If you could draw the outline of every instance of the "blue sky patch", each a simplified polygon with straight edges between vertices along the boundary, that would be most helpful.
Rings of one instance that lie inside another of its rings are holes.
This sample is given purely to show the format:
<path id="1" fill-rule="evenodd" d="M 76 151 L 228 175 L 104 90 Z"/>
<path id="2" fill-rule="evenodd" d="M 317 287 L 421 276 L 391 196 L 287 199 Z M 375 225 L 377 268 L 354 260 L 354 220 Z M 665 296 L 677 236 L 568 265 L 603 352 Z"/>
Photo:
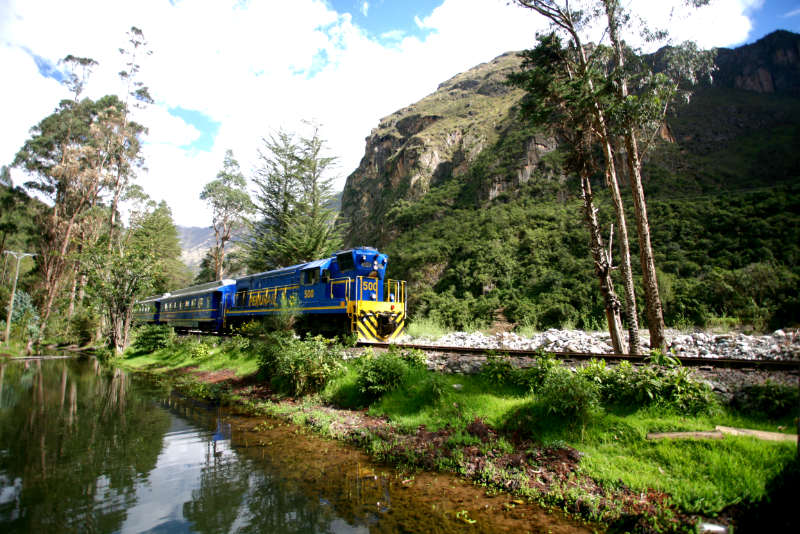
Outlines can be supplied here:
<path id="1" fill-rule="evenodd" d="M 220 127 L 221 123 L 213 120 L 208 116 L 201 112 L 196 110 L 187 109 L 180 107 L 173 107 L 168 110 L 170 114 L 181 119 L 194 127 L 202 133 L 198 138 L 188 145 L 181 146 L 180 148 L 185 149 L 201 151 L 210 151 Z"/>
<path id="2" fill-rule="evenodd" d="M 430 15 L 433 10 L 441 4 L 443 0 L 366 0 L 329 0 L 330 5 L 340 14 L 349 13 L 352 17 L 353 23 L 365 30 L 370 37 L 383 42 L 396 42 L 398 38 L 415 36 L 423 40 L 431 31 L 420 28 L 416 23 L 415 17 L 422 19 Z"/>
<path id="3" fill-rule="evenodd" d="M 57 66 L 58 65 L 47 59 L 37 55 L 27 48 L 22 48 L 34 61 L 40 74 L 45 77 L 54 79 L 59 82 L 63 82 L 65 76 L 62 72 L 58 70 Z"/>

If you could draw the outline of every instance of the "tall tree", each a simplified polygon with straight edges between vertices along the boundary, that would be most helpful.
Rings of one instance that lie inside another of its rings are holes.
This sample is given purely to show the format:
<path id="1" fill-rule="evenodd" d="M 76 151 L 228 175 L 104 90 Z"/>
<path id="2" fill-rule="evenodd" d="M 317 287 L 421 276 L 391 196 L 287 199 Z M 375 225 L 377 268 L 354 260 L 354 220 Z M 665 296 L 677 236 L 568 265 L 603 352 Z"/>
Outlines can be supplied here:
<path id="1" fill-rule="evenodd" d="M 650 237 L 650 233 L 641 175 L 643 150 L 638 137 L 643 132 L 646 138 L 645 150 L 651 146 L 657 132 L 663 124 L 668 107 L 679 94 L 688 98 L 689 91 L 679 89 L 682 83 L 693 84 L 700 75 L 711 73 L 712 55 L 700 53 L 691 42 L 665 52 L 664 70 L 655 74 L 645 61 L 636 61 L 632 69 L 626 58 L 636 58 L 633 52 L 622 40 L 622 30 L 632 26 L 649 39 L 663 39 L 667 34 L 662 31 L 652 31 L 641 24 L 629 25 L 632 15 L 622 8 L 618 0 L 594 0 L 575 3 L 583 10 L 573 10 L 569 0 L 517 0 L 520 5 L 532 9 L 549 19 L 555 28 L 568 36 L 570 43 L 582 58 L 598 60 L 604 65 L 613 65 L 604 84 L 588 79 L 586 83 L 594 104 L 598 127 L 598 135 L 606 157 L 606 174 L 620 223 L 622 216 L 621 198 L 616 177 L 610 175 L 614 168 L 615 154 L 624 155 L 631 183 L 645 293 L 646 309 L 651 348 L 665 349 L 664 322 Z M 603 23 L 611 42 L 610 50 L 598 45 L 588 58 L 580 37 L 580 31 L 589 23 Z M 686 0 L 686 4 L 696 7 L 705 4 L 708 0 Z M 627 240 L 624 227 L 620 226 L 620 241 Z M 633 82 L 636 88 L 635 94 L 628 91 Z M 625 268 L 626 259 L 623 254 L 623 272 Z M 631 352 L 637 352 L 632 341 Z M 600 54 L 607 49 L 609 55 Z M 626 297 L 630 294 L 626 284 Z"/>
<path id="2" fill-rule="evenodd" d="M 336 161 L 335 157 L 324 156 L 325 142 L 320 136 L 318 127 L 314 124 L 312 135 L 301 139 L 299 157 L 301 196 L 295 207 L 292 220 L 282 240 L 278 242 L 278 250 L 285 256 L 297 261 L 308 261 L 327 256 L 343 246 L 342 229 L 336 225 L 337 213 L 329 207 L 334 197 L 332 178 L 326 175 Z"/>
<path id="3" fill-rule="evenodd" d="M 625 155 L 631 186 L 636 221 L 646 305 L 647 322 L 650 335 L 650 347 L 666 351 L 662 303 L 660 298 L 642 177 L 642 161 L 646 149 L 640 145 L 639 132 L 650 130 L 653 135 L 662 125 L 669 105 L 677 93 L 681 81 L 695 81 L 698 75 L 710 74 L 712 66 L 712 55 L 700 53 L 693 44 L 687 44 L 680 48 L 681 53 L 672 53 L 667 64 L 672 66 L 667 71 L 654 75 L 645 62 L 638 62 L 638 69 L 626 69 L 626 56 L 633 56 L 625 43 L 623 33 L 631 19 L 631 13 L 617 0 L 602 0 L 615 67 L 612 77 L 616 91 L 617 122 L 624 142 Z M 685 0 L 696 7 L 707 4 L 709 0 Z M 634 80 L 639 82 L 636 94 L 630 94 L 629 86 Z M 664 32 L 651 32 L 645 28 L 645 35 L 652 35 L 656 38 L 664 36 Z"/>
<path id="4" fill-rule="evenodd" d="M 170 275 L 175 272 L 176 257 L 179 253 L 178 236 L 168 206 L 163 201 L 158 204 L 149 201 L 146 208 L 132 212 L 129 228 L 110 233 L 82 256 L 91 282 L 89 286 L 97 299 L 101 303 L 109 325 L 109 343 L 117 355 L 127 346 L 135 301 L 154 292 L 163 292 L 171 284 Z M 109 251 L 107 244 L 108 239 L 113 240 Z"/>
<path id="5" fill-rule="evenodd" d="M 336 213 L 329 207 L 333 199 L 332 188 L 332 179 L 327 176 L 335 159 L 323 155 L 325 144 L 319 134 L 318 128 L 314 127 L 312 135 L 298 140 L 294 134 L 280 131 L 268 139 L 263 139 L 264 147 L 259 152 L 260 166 L 256 170 L 254 179 L 257 189 L 255 202 L 258 219 L 253 226 L 246 244 L 249 267 L 254 270 L 271 269 L 327 256 L 342 245 L 341 230 L 335 226 Z"/>
<path id="6" fill-rule="evenodd" d="M 213 225 L 215 236 L 215 245 L 210 251 L 213 266 L 214 280 L 222 279 L 226 256 L 225 249 L 226 245 L 234 233 L 245 227 L 247 215 L 253 212 L 254 206 L 246 189 L 246 181 L 231 150 L 227 150 L 224 157 L 223 168 L 217 175 L 217 179 L 210 182 L 206 185 L 201 193 L 200 198 L 208 203 L 212 209 Z"/>
<path id="7" fill-rule="evenodd" d="M 604 164 L 599 162 L 593 146 L 596 140 L 597 120 L 592 94 L 586 91 L 590 79 L 601 80 L 604 73 L 581 61 L 575 49 L 564 48 L 559 37 L 555 33 L 539 36 L 539 43 L 536 48 L 523 52 L 522 70 L 509 76 L 510 83 L 526 90 L 526 97 L 522 103 L 522 114 L 536 124 L 545 125 L 563 140 L 569 155 L 566 161 L 566 170 L 576 173 L 580 179 L 584 218 L 590 234 L 590 251 L 604 301 L 608 326 L 613 348 L 617 352 L 624 352 L 628 349 L 622 335 L 621 304 L 614 290 L 612 271 L 611 251 L 605 248 L 591 188 L 591 178 L 598 168 L 603 168 Z"/>
<path id="8" fill-rule="evenodd" d="M 37 266 L 41 274 L 42 304 L 42 331 L 46 328 L 56 297 L 62 291 L 65 279 L 71 272 L 72 261 L 69 255 L 81 219 L 97 202 L 108 174 L 114 170 L 102 133 L 109 127 L 108 121 L 115 122 L 124 105 L 116 96 L 106 96 L 95 102 L 89 99 L 79 101 L 63 100 L 54 113 L 44 119 L 32 129 L 32 135 L 16 155 L 14 165 L 23 168 L 33 179 L 25 184 L 28 189 L 36 191 L 50 201 L 51 207 L 38 239 Z M 133 122 L 123 134 L 125 144 L 138 153 L 138 142 L 135 138 L 141 130 Z M 128 157 L 136 155 L 128 151 Z"/>
<path id="9" fill-rule="evenodd" d="M 128 135 L 132 125 L 129 115 L 131 108 L 142 108 L 153 103 L 149 90 L 139 78 L 141 67 L 138 62 L 141 55 L 149 56 L 153 53 L 147 48 L 148 44 L 141 29 L 132 26 L 127 33 L 128 43 L 127 47 L 118 49 L 124 58 L 124 69 L 119 72 L 120 79 L 127 85 L 122 112 L 117 118 L 116 127 L 108 132 L 109 147 L 114 158 L 115 171 L 107 184 L 112 194 L 109 212 L 109 223 L 112 234 L 117 223 L 118 208 L 120 200 L 135 174 L 135 169 L 143 166 L 143 159 L 138 156 L 139 150 L 137 137 Z M 145 128 L 135 124 L 136 134 L 146 133 Z"/>
<path id="10" fill-rule="evenodd" d="M 592 132 L 601 146 L 604 159 L 604 173 L 614 206 L 619 237 L 617 241 L 620 255 L 620 264 L 625 293 L 625 307 L 629 338 L 629 351 L 633 354 L 641 354 L 641 346 L 638 329 L 638 315 L 629 247 L 627 224 L 616 170 L 615 153 L 612 136 L 607 119 L 605 95 L 607 91 L 602 84 L 598 87 L 599 77 L 593 73 L 602 72 L 604 63 L 600 48 L 595 48 L 592 53 L 588 54 L 580 33 L 590 21 L 582 12 L 571 10 L 569 1 L 565 0 L 561 3 L 554 0 L 518 0 L 518 4 L 535 11 L 549 20 L 554 30 L 564 35 L 573 54 L 556 54 L 552 59 L 560 62 L 564 71 L 573 75 L 575 84 L 573 96 L 564 100 L 564 105 L 572 107 L 574 114 L 587 113 L 593 119 Z M 526 84 L 524 75 L 520 82 Z"/>

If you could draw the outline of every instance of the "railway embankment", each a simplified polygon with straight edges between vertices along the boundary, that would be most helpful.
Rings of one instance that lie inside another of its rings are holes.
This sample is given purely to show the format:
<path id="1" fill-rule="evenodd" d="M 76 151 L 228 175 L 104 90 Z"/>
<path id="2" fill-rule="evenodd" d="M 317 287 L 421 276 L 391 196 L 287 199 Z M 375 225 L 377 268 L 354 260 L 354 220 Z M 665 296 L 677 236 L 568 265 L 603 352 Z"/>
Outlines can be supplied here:
<path id="1" fill-rule="evenodd" d="M 430 372 L 431 357 L 414 350 L 348 349 L 319 341 L 279 340 L 283 348 L 276 350 L 268 341 L 237 338 L 175 339 L 153 352 L 131 354 L 121 363 L 166 377 L 187 394 L 232 404 L 251 413 L 287 419 L 321 434 L 360 446 L 378 460 L 408 471 L 409 488 L 413 490 L 414 470 L 451 471 L 483 487 L 513 514 L 516 501 L 540 503 L 611 529 L 631 531 L 681 531 L 707 521 L 745 530 L 756 521 L 782 528 L 792 524 L 789 504 L 800 486 L 795 442 L 765 441 L 751 435 L 716 435 L 717 427 L 755 430 L 765 433 L 790 433 L 796 424 L 797 386 L 785 386 L 764 373 L 762 382 L 729 384 L 738 397 L 720 395 L 702 374 L 703 369 L 653 363 L 608 365 L 600 361 L 578 366 L 543 355 L 527 358 L 529 366 L 518 366 L 500 354 L 484 357 L 480 370 L 469 374 Z M 647 439 L 654 433 L 714 434 L 716 439 Z"/>
<path id="2" fill-rule="evenodd" d="M 678 356 L 712 358 L 765 359 L 800 359 L 800 331 L 780 329 L 765 335 L 754 335 L 734 332 L 719 334 L 708 332 L 686 332 L 672 331 L 668 333 L 669 352 Z M 613 352 L 608 332 L 560 329 L 550 329 L 544 332 L 523 336 L 513 332 L 502 332 L 492 335 L 476 332 L 458 332 L 450 333 L 437 339 L 413 338 L 407 336 L 398 341 L 410 343 L 503 350 L 542 350 L 546 352 L 564 352 L 606 354 Z M 640 335 L 644 349 L 649 349 L 649 334 L 641 330 Z"/>

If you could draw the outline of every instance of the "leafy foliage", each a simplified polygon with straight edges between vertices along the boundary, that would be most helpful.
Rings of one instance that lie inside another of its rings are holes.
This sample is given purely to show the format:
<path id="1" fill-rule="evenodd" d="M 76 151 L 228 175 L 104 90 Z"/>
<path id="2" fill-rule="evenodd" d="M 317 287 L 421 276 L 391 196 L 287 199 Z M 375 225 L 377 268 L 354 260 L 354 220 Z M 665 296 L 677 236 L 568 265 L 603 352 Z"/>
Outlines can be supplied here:
<path id="1" fill-rule="evenodd" d="M 281 130 L 268 139 L 263 139 L 264 147 L 259 152 L 260 165 L 257 169 L 254 179 L 257 189 L 255 202 L 258 219 L 252 227 L 246 245 L 248 266 L 255 271 L 278 268 L 328 256 L 342 246 L 341 228 L 335 225 L 336 213 L 330 206 L 334 199 L 332 180 L 328 175 L 335 158 L 322 155 L 326 144 L 315 127 L 312 135 L 295 140 L 295 135 Z"/>
<path id="2" fill-rule="evenodd" d="M 302 340 L 289 333 L 276 332 L 266 336 L 265 340 L 259 343 L 259 369 L 262 376 L 269 378 L 272 385 L 277 391 L 290 395 L 303 395 L 320 391 L 330 379 L 342 372 L 342 347 L 334 342 L 320 336 L 312 337 Z"/>
<path id="3" fill-rule="evenodd" d="M 387 351 L 375 356 L 368 354 L 362 357 L 359 363 L 357 387 L 367 398 L 376 399 L 387 393 L 396 389 L 402 384 L 409 370 L 409 366 L 402 356 L 397 351 Z"/>
<path id="4" fill-rule="evenodd" d="M 742 412 L 754 415 L 764 415 L 771 419 L 776 419 L 795 414 L 800 402 L 798 388 L 772 382 L 768 380 L 763 384 L 747 386 L 736 392 L 731 400 L 731 405 Z"/>
<path id="5" fill-rule="evenodd" d="M 226 257 L 225 248 L 233 233 L 244 228 L 246 215 L 252 212 L 254 207 L 246 189 L 247 183 L 231 150 L 227 150 L 224 158 L 223 169 L 217 174 L 217 178 L 206 185 L 201 193 L 200 198 L 208 203 L 212 210 L 215 239 L 215 246 L 211 248 L 208 254 L 211 260 L 213 273 L 212 278 L 200 281 L 222 280 Z"/>
<path id="6" fill-rule="evenodd" d="M 640 406 L 657 405 L 669 408 L 681 413 L 694 414 L 703 413 L 713 409 L 715 402 L 711 389 L 707 384 L 694 378 L 689 369 L 678 366 L 663 367 L 656 365 L 647 365 L 636 369 L 627 361 L 613 367 L 606 366 L 605 361 L 593 360 L 579 371 L 581 375 L 598 385 L 603 403 L 607 405 L 626 406 Z"/>
<path id="7" fill-rule="evenodd" d="M 175 336 L 174 330 L 169 325 L 143 325 L 134 331 L 134 340 L 132 344 L 137 351 L 145 353 L 151 353 L 169 346 L 173 343 Z"/>
<path id="8" fill-rule="evenodd" d="M 600 406 L 600 394 L 598 385 L 585 377 L 562 366 L 551 368 L 546 374 L 541 388 L 538 394 L 538 400 L 545 408 L 548 413 L 573 421 L 584 422 L 592 411 Z"/>

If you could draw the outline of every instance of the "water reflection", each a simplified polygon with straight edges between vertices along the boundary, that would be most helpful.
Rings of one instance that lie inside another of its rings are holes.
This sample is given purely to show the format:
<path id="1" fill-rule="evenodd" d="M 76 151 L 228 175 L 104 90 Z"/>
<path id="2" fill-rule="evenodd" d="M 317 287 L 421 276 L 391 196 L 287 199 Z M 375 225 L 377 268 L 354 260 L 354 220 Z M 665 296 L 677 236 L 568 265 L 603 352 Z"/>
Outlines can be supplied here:
<path id="1" fill-rule="evenodd" d="M 514 517 L 494 510 L 480 490 L 452 479 L 419 474 L 409 486 L 392 472 L 376 472 L 363 454 L 300 432 L 297 428 L 277 421 L 241 417 L 181 399 L 164 387 L 133 379 L 121 370 L 108 370 L 94 362 L 35 361 L 0 364 L 0 532 L 126 532 L 279 533 L 462 532 L 468 527 L 471 532 L 574 532 L 576 527 L 543 515 Z M 455 517 L 462 509 L 479 522 L 469 526 Z"/>
<path id="2" fill-rule="evenodd" d="M 130 385 L 125 373 L 115 372 L 105 376 L 99 368 L 92 368 L 73 362 L 44 362 L 37 360 L 2 365 L 2 385 L 0 393 L 0 524 L 5 532 L 51 532 L 56 530 L 102 532 L 119 530 L 125 518 L 125 511 L 135 500 L 134 485 L 155 466 L 161 446 L 161 441 L 169 423 L 168 415 L 141 396 L 129 401 Z"/>

